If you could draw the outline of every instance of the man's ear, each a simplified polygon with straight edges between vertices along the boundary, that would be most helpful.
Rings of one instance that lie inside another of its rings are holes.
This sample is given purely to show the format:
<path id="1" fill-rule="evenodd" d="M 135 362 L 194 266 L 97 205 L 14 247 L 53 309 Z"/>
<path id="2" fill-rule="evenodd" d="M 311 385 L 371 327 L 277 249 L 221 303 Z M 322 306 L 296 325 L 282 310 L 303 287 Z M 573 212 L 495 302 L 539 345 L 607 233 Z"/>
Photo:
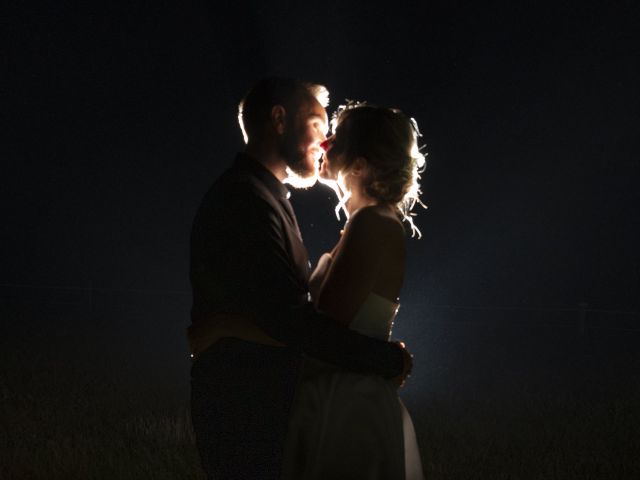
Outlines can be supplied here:
<path id="1" fill-rule="evenodd" d="M 278 134 L 282 135 L 285 131 L 286 117 L 286 113 L 285 108 L 281 105 L 273 105 L 271 112 L 271 121 L 274 128 Z"/>

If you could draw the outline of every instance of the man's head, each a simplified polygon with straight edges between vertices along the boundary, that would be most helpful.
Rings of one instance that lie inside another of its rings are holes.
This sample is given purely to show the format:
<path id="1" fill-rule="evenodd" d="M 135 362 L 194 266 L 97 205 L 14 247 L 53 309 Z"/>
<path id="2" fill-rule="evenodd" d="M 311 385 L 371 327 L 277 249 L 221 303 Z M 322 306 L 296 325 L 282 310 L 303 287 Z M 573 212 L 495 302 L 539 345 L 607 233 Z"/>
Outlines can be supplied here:
<path id="1" fill-rule="evenodd" d="M 328 102 L 328 92 L 324 86 L 286 78 L 271 77 L 262 80 L 252 88 L 240 103 L 238 117 L 245 141 L 249 145 L 269 146 L 286 163 L 288 170 L 301 179 L 310 179 L 312 184 L 317 174 L 318 165 L 322 152 L 319 144 L 325 140 L 328 127 L 327 116 L 324 109 Z"/>

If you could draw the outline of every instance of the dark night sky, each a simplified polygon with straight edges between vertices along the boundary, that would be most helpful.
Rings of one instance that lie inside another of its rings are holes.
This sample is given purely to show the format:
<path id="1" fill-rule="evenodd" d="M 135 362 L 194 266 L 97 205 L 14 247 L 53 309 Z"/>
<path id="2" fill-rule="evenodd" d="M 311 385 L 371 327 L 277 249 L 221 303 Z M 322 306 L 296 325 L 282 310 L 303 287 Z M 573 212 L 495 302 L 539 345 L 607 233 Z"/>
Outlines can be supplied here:
<path id="1" fill-rule="evenodd" d="M 0 283 L 10 284 L 188 291 L 188 237 L 192 217 L 206 188 L 242 145 L 235 114 L 237 101 L 256 80 L 267 74 L 295 76 L 327 84 L 332 94 L 330 110 L 348 97 L 398 107 L 419 121 L 429 156 L 423 184 L 428 211 L 418 211 L 417 223 L 425 237 L 410 241 L 410 266 L 402 301 L 404 305 L 565 306 L 585 301 L 594 307 L 638 311 L 640 284 L 639 144 L 640 132 L 638 12 L 633 2 L 576 2 L 576 8 L 541 5 L 521 7 L 518 2 L 470 6 L 460 2 L 391 2 L 377 6 L 369 2 L 223 2 L 138 2 L 92 7 L 55 2 L 32 7 L 20 6 L 2 15 L 3 72 L 1 82 L 3 130 L 0 173 L 3 232 Z M 330 193 L 319 187 L 292 196 L 312 258 L 333 245 L 339 225 L 333 216 Z M 165 320 L 186 323 L 186 318 Z"/>

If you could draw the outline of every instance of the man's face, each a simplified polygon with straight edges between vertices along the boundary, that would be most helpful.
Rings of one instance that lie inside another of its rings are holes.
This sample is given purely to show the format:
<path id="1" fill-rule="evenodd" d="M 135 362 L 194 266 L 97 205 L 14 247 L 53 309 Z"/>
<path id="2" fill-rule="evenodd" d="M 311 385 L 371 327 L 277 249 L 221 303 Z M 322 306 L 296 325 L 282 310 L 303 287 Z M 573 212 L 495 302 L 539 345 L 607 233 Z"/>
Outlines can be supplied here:
<path id="1" fill-rule="evenodd" d="M 299 105 L 297 111 L 287 117 L 287 126 L 283 141 L 283 153 L 289 168 L 301 178 L 312 179 L 317 176 L 320 161 L 323 151 L 320 144 L 325 141 L 328 130 L 328 121 L 326 111 L 315 98 L 311 97 Z"/>

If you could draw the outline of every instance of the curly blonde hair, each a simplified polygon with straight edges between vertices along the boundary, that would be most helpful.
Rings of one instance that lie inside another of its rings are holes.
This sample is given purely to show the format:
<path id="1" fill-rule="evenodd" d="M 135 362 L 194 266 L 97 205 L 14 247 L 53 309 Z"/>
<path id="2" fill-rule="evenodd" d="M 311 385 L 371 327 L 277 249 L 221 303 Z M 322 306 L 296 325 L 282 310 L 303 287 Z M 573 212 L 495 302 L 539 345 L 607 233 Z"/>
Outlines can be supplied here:
<path id="1" fill-rule="evenodd" d="M 425 169 L 425 155 L 420 152 L 417 141 L 421 136 L 416 121 L 397 109 L 373 106 L 364 102 L 350 102 L 338 108 L 332 117 L 332 129 L 336 136 L 332 148 L 336 154 L 343 154 L 345 164 L 340 166 L 341 171 L 348 172 L 358 156 L 365 158 L 369 167 L 369 173 L 364 182 L 364 188 L 367 195 L 381 203 L 395 206 L 401 218 L 409 223 L 413 235 L 421 236 L 420 232 L 414 224 L 412 210 L 417 203 L 424 206 L 420 199 L 420 173 Z"/>

